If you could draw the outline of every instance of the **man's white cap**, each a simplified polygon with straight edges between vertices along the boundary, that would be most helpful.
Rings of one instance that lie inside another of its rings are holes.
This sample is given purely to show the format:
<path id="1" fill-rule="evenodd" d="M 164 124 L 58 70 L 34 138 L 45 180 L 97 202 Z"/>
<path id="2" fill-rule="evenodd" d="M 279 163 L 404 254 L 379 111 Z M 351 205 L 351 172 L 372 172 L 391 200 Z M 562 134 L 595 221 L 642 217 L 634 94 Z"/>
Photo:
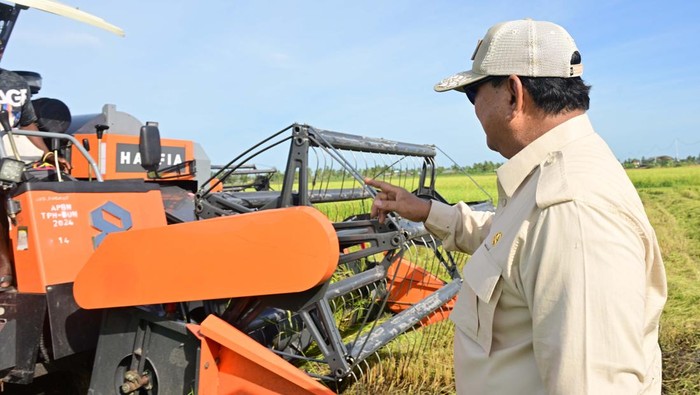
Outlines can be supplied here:
<path id="1" fill-rule="evenodd" d="M 463 91 L 465 87 L 490 76 L 507 76 L 512 74 L 529 77 L 559 77 L 566 78 L 582 76 L 583 64 L 572 64 L 572 56 L 576 53 L 577 63 L 580 63 L 580 55 L 573 39 L 565 29 L 558 25 L 550 22 L 526 19 L 500 23 L 493 26 L 488 30 L 484 38 L 480 40 L 472 56 L 473 63 L 471 71 L 464 71 L 444 79 L 434 86 L 435 91 L 441 92 L 451 90 Z"/>

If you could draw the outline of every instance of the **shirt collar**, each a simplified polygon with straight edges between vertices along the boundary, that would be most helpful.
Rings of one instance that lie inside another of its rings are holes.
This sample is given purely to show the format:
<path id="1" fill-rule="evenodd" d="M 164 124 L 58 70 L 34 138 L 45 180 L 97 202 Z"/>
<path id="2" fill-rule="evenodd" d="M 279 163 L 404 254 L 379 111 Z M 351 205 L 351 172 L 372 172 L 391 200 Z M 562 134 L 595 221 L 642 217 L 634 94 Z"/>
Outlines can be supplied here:
<path id="1" fill-rule="evenodd" d="M 561 150 L 565 146 L 573 141 L 590 134 L 594 133 L 590 120 L 586 114 L 582 114 L 568 120 L 545 133 L 520 151 L 497 170 L 497 175 L 498 181 L 507 197 L 511 197 L 533 169 L 546 159 L 548 153 Z"/>

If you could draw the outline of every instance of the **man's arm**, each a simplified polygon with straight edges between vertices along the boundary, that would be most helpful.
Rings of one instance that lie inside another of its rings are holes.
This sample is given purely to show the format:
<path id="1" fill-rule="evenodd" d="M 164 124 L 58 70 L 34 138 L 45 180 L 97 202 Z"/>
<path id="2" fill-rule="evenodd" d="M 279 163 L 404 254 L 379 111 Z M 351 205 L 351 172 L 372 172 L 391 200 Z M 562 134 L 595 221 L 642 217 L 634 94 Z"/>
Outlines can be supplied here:
<path id="1" fill-rule="evenodd" d="M 517 250 L 524 296 L 532 313 L 533 345 L 537 366 L 549 394 L 627 394 L 640 393 L 648 368 L 643 347 L 645 328 L 646 279 L 645 250 L 639 231 L 632 222 L 613 210 L 603 209 L 573 201 L 548 207 L 533 221 L 522 247 Z"/>
<path id="2" fill-rule="evenodd" d="M 429 215 L 425 223 L 426 229 L 441 240 L 445 249 L 451 251 L 461 251 L 469 254 L 473 254 L 483 241 L 490 231 L 494 213 L 489 211 L 474 211 L 465 202 L 459 202 L 453 206 L 439 202 L 433 202 Z"/>
<path id="3" fill-rule="evenodd" d="M 382 181 L 366 178 L 365 180 L 366 184 L 379 189 L 375 199 L 371 208 L 371 216 L 378 218 L 380 223 L 384 223 L 386 217 L 389 212 L 395 212 L 402 217 L 415 222 L 422 222 L 426 220 L 430 212 L 431 202 L 428 200 L 419 198 L 403 188 Z"/>
<path id="4" fill-rule="evenodd" d="M 40 131 L 37 123 L 38 119 L 31 100 L 31 91 L 26 82 L 23 79 L 20 87 L 26 93 L 26 97 L 23 102 L 19 122 L 19 129 L 34 131 Z M 46 145 L 43 138 L 35 136 L 27 136 L 30 141 L 33 144 L 44 153 L 42 159 L 50 163 L 54 163 L 55 159 L 52 153 Z M 70 164 L 63 158 L 58 157 L 58 163 L 61 168 L 66 171 L 70 171 L 72 168 Z"/>
<path id="5" fill-rule="evenodd" d="M 424 222 L 427 230 L 437 237 L 442 240 L 444 248 L 448 250 L 460 250 L 471 254 L 479 246 L 490 229 L 493 213 L 472 211 L 467 204 L 461 202 L 453 206 L 420 198 L 404 189 L 385 182 L 369 179 L 365 179 L 366 184 L 380 189 L 373 203 L 371 210 L 371 217 L 378 217 L 382 224 L 389 212 L 395 212 L 404 218 L 419 222 Z"/>
<path id="6" fill-rule="evenodd" d="M 44 153 L 48 152 L 49 150 L 44 141 L 43 138 L 36 136 L 27 136 L 30 141 L 38 148 Z M 31 123 L 25 126 L 20 126 L 19 129 L 23 130 L 40 131 L 36 123 Z"/>
<path id="7" fill-rule="evenodd" d="M 27 136 L 28 139 L 39 149 L 44 153 L 43 158 L 53 164 L 53 160 L 52 154 L 48 154 L 51 152 L 45 143 L 42 137 L 36 136 Z M 72 167 L 64 158 L 58 157 L 59 166 L 64 170 L 68 171 L 72 169 Z M 25 126 L 21 126 L 20 129 L 25 130 L 35 131 L 39 131 L 37 124 L 33 122 Z"/>

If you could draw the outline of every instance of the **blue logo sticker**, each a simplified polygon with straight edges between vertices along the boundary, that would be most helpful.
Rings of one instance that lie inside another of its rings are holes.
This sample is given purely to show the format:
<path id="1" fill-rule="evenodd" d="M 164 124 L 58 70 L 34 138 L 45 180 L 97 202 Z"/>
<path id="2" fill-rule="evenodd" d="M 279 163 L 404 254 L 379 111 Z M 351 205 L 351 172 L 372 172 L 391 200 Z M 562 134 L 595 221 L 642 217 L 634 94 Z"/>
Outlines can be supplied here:
<path id="1" fill-rule="evenodd" d="M 104 239 L 109 233 L 125 231 L 132 227 L 132 219 L 130 213 L 126 210 L 112 202 L 107 202 L 90 213 L 91 225 L 98 230 L 102 232 L 101 233 L 93 237 L 93 245 L 95 249 L 101 244 Z M 112 216 L 118 220 L 121 226 L 119 226 L 105 218 L 105 213 Z"/>

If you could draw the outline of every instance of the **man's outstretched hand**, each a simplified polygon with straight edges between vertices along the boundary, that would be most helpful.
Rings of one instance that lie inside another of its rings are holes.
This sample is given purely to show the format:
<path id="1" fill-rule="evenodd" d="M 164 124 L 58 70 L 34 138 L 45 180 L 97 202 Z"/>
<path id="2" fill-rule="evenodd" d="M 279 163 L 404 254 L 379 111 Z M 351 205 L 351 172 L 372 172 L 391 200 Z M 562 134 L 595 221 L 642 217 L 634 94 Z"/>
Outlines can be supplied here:
<path id="1" fill-rule="evenodd" d="M 430 201 L 419 198 L 403 188 L 382 181 L 366 178 L 365 183 L 379 190 L 371 208 L 371 218 L 378 218 L 380 223 L 384 223 L 388 212 L 394 212 L 402 217 L 412 221 L 423 222 L 427 219 L 431 206 Z"/>

